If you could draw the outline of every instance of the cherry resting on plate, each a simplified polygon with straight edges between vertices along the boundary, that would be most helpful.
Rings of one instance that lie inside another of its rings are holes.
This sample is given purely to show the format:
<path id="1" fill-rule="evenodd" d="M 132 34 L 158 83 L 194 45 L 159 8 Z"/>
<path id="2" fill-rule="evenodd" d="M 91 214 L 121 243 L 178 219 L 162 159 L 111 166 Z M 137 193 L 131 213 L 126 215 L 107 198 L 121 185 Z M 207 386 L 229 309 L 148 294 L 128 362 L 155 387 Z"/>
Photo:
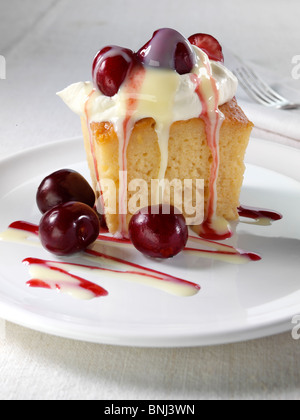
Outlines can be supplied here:
<path id="1" fill-rule="evenodd" d="M 154 32 L 152 39 L 148 42 L 138 51 L 137 56 L 142 63 L 147 66 L 176 70 L 180 75 L 190 73 L 195 65 L 195 54 L 191 45 L 185 37 L 184 37 L 178 32 L 172 29 L 164 28 Z"/>
<path id="2" fill-rule="evenodd" d="M 180 213 L 173 206 L 165 205 L 157 205 L 143 209 L 137 212 L 132 218 L 129 225 L 129 235 L 133 244 L 140 252 L 149 257 L 165 259 L 173 257 L 181 252 L 185 248 L 188 238 L 188 230 L 184 216 Z"/>
<path id="3" fill-rule="evenodd" d="M 45 213 L 54 207 L 61 204 L 72 201 L 76 201 L 84 203 L 91 207 L 94 206 L 96 198 L 93 190 L 87 181 L 78 172 L 68 169 L 64 169 L 53 173 L 43 180 L 38 189 L 36 198 L 38 207 L 42 213 Z"/>
<path id="4" fill-rule="evenodd" d="M 39 233 L 41 242 L 45 249 L 56 255 L 61 256 L 71 255 L 84 250 L 98 238 L 100 230 L 100 224 L 99 219 L 94 210 L 85 204 L 76 202 L 70 202 L 55 207 L 44 214 L 41 220 L 39 228 Z"/>
<path id="5" fill-rule="evenodd" d="M 224 63 L 224 58 L 222 48 L 219 42 L 215 38 L 210 35 L 201 33 L 198 33 L 189 37 L 189 41 L 191 44 L 196 46 L 204 51 L 208 56 L 210 60 L 216 61 Z"/>
<path id="6" fill-rule="evenodd" d="M 134 54 L 132 50 L 116 46 L 109 46 L 102 49 L 96 56 L 93 63 L 92 75 L 94 83 L 105 96 L 111 97 L 115 95 L 124 81 L 128 73 L 134 62 Z"/>

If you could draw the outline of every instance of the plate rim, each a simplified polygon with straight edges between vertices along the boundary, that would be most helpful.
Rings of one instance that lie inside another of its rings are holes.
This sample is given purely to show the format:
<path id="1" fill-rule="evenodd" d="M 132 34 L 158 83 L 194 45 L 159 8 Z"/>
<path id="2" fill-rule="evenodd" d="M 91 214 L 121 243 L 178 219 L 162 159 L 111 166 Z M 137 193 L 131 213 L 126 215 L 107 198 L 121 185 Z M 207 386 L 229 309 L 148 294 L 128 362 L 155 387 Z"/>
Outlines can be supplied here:
<path id="1" fill-rule="evenodd" d="M 54 146 L 61 145 L 69 142 L 71 143 L 77 141 L 83 140 L 83 136 L 75 136 L 69 138 L 50 141 L 44 142 L 46 143 L 36 145 L 29 147 L 26 148 L 22 150 L 18 150 L 17 152 L 13 152 L 5 156 L 0 158 L 0 165 L 4 164 L 11 160 L 17 159 L 23 156 L 24 155 L 28 155 L 32 153 L 38 152 L 44 149 L 50 148 Z"/>

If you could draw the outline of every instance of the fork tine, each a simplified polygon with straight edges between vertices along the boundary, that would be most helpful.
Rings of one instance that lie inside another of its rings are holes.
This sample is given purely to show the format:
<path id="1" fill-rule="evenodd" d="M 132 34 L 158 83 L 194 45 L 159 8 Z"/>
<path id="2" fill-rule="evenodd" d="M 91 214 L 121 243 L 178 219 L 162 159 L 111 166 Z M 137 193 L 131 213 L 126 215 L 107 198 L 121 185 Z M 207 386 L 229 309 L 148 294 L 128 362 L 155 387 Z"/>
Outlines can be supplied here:
<path id="1" fill-rule="evenodd" d="M 269 86 L 249 67 L 240 61 L 241 65 L 233 71 L 236 76 L 239 80 L 241 85 L 248 94 L 252 98 L 265 106 L 273 107 L 286 110 L 300 109 L 300 104 L 292 102 L 283 97 L 273 89 Z"/>
<path id="2" fill-rule="evenodd" d="M 251 97 L 258 102 L 266 106 L 270 106 L 272 104 L 270 100 L 259 90 L 256 87 L 253 82 L 249 81 L 249 79 L 245 74 L 246 72 L 241 69 L 236 69 L 235 73 L 239 80 L 241 84 L 250 97 Z"/>
<path id="3" fill-rule="evenodd" d="M 247 70 L 246 68 L 242 68 L 240 72 L 239 73 L 240 79 L 242 83 L 243 86 L 247 86 L 248 92 L 248 94 L 250 90 L 252 92 L 252 96 L 258 100 L 259 97 L 261 103 L 265 105 L 271 106 L 278 105 L 279 101 L 279 100 L 271 96 L 266 92 L 265 88 L 258 83 L 257 79 L 252 76 Z"/>
<path id="4" fill-rule="evenodd" d="M 268 85 L 250 68 L 245 66 L 244 67 L 245 72 L 249 75 L 256 84 L 257 87 L 262 89 L 262 93 L 263 92 L 272 99 L 276 101 L 285 102 L 287 102 L 285 98 L 284 98 Z"/>

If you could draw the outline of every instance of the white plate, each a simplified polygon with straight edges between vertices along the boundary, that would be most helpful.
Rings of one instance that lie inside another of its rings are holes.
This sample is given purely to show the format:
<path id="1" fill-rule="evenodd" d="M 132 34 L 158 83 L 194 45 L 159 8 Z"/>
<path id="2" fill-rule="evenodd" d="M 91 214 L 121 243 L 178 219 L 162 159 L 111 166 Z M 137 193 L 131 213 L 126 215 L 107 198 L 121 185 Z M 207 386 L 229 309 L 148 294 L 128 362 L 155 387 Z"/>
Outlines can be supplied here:
<path id="1" fill-rule="evenodd" d="M 300 202 L 300 152 L 290 148 L 252 138 L 247 157 L 247 170 L 241 200 L 242 204 L 268 208 L 281 212 L 285 218 L 268 227 L 239 224 L 234 244 L 240 248 L 259 253 L 263 256 L 263 261 L 237 266 L 192 256 L 180 255 L 171 261 L 159 263 L 150 261 L 135 251 L 127 254 L 133 261 L 199 283 L 203 289 L 196 296 L 185 298 L 176 297 L 148 287 L 124 281 L 103 279 L 102 285 L 108 285 L 110 296 L 89 301 L 80 301 L 54 291 L 27 288 L 28 271 L 20 262 L 27 257 L 50 258 L 45 250 L 0 242 L 0 317 L 29 328 L 64 337 L 98 343 L 137 346 L 160 347 L 177 347 L 210 345 L 247 340 L 291 330 L 291 321 L 294 315 L 300 314 L 300 231 L 299 214 Z M 0 215 L 0 231 L 5 230 L 10 223 L 17 220 L 26 220 L 37 224 L 40 216 L 35 204 L 36 189 L 43 177 L 55 170 L 68 167 L 77 170 L 88 178 L 88 171 L 81 139 L 72 139 L 31 150 L 0 162 Z"/>

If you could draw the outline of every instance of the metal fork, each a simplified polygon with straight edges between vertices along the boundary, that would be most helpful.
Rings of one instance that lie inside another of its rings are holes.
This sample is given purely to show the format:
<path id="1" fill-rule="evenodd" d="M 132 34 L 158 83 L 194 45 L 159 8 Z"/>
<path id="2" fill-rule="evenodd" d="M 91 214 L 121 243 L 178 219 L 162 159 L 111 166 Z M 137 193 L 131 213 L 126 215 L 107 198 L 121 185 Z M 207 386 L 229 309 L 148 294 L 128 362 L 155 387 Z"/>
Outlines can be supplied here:
<path id="1" fill-rule="evenodd" d="M 272 88 L 266 83 L 249 67 L 242 63 L 241 66 L 235 69 L 234 73 L 239 80 L 242 86 L 247 93 L 251 97 L 258 102 L 268 107 L 272 107 L 285 110 L 300 109 L 300 104 L 292 102 L 283 97 Z"/>

